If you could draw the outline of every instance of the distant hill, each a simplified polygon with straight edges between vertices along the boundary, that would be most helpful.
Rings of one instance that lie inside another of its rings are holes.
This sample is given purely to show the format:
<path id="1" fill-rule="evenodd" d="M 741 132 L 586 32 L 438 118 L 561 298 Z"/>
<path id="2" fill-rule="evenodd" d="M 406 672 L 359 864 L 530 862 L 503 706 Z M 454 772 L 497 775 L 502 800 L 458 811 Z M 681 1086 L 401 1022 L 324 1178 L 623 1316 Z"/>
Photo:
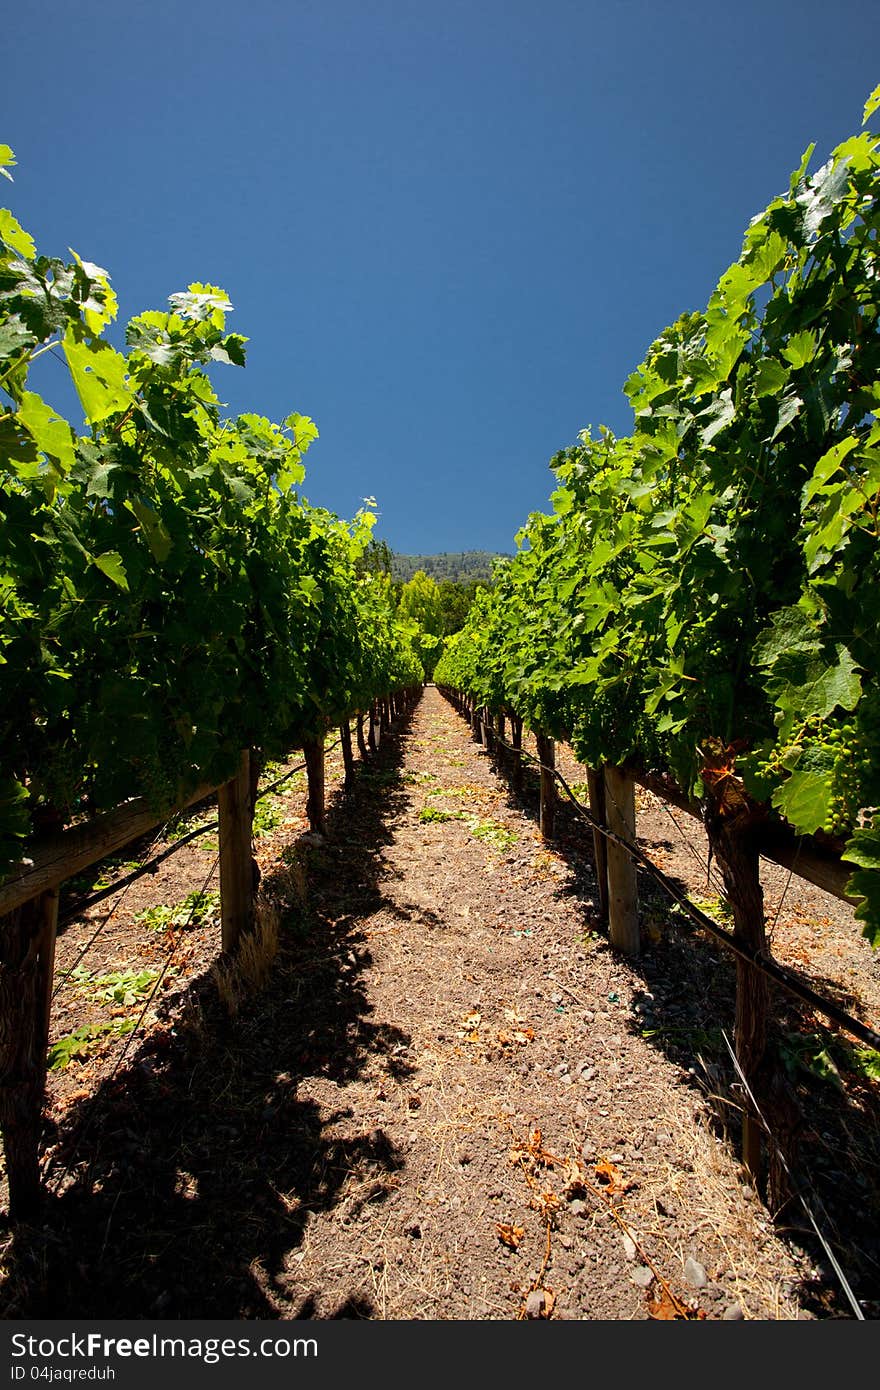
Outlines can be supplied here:
<path id="1" fill-rule="evenodd" d="M 496 553 L 484 551 L 468 551 L 464 552 L 446 552 L 430 555 L 392 555 L 392 574 L 394 579 L 409 581 L 419 569 L 439 582 L 444 579 L 459 582 L 491 579 L 492 561 L 498 557 Z"/>

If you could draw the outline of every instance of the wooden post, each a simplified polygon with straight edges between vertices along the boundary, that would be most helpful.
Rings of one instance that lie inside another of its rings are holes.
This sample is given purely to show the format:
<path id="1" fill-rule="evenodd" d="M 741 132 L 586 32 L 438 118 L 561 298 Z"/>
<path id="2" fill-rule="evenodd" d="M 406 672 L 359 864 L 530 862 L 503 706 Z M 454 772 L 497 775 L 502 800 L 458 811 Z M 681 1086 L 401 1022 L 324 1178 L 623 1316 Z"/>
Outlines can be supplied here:
<path id="1" fill-rule="evenodd" d="M 540 764 L 540 801 L 539 824 L 541 833 L 544 839 L 550 841 L 555 837 L 556 782 L 553 772 L 555 765 L 555 749 L 553 740 L 545 735 L 535 732 L 537 756 Z"/>
<path id="2" fill-rule="evenodd" d="M 308 787 L 307 814 L 311 833 L 324 835 L 325 831 L 325 761 L 323 739 L 303 741 L 303 750 L 306 766 Z"/>
<path id="3" fill-rule="evenodd" d="M 354 777 L 354 766 L 350 722 L 345 717 L 340 726 L 340 735 L 344 768 L 345 787 L 350 787 Z"/>
<path id="4" fill-rule="evenodd" d="M 480 744 L 484 742 L 483 730 L 482 711 L 475 703 L 473 706 L 473 717 L 472 726 L 473 736 L 476 742 Z"/>
<path id="5" fill-rule="evenodd" d="M 505 713 L 501 710 L 496 716 L 494 724 L 495 746 L 495 754 L 499 770 L 503 772 L 506 766 L 507 756 L 507 749 L 505 745 Z"/>
<path id="6" fill-rule="evenodd" d="M 593 830 L 593 841 L 599 912 L 603 921 L 608 921 L 609 894 L 608 877 L 608 841 L 599 831 Z M 602 769 L 587 768 L 587 776 L 589 795 L 589 808 L 593 819 L 602 825 L 606 825 L 605 783 Z"/>
<path id="7" fill-rule="evenodd" d="M 636 866 L 629 853 L 609 840 L 606 846 L 607 866 L 609 938 L 612 946 L 628 955 L 636 956 L 640 949 Z M 605 810 L 608 828 L 631 844 L 635 844 L 635 802 L 633 781 L 621 768 L 604 765 Z"/>
<path id="8" fill-rule="evenodd" d="M 59 890 L 56 886 L 25 903 L 0 920 L 0 1116 L 10 1195 L 10 1217 L 15 1221 L 30 1219 L 38 1209 L 41 1193 L 38 1159 L 42 1106 L 44 1098 L 55 945 L 57 930 Z"/>
<path id="9" fill-rule="evenodd" d="M 484 706 L 482 710 L 483 732 L 483 742 L 486 749 L 489 754 L 493 754 L 495 747 L 493 716 L 488 706 Z"/>
<path id="10" fill-rule="evenodd" d="M 223 951 L 228 951 L 236 944 L 242 933 L 252 929 L 254 918 L 254 867 L 252 849 L 253 818 L 254 806 L 251 789 L 250 755 L 248 750 L 242 750 L 237 775 L 218 789 L 219 831 L 219 864 L 221 903 L 221 943 Z"/>
<path id="11" fill-rule="evenodd" d="M 755 950 L 766 952 L 767 944 L 754 815 L 728 777 L 715 782 L 704 774 L 706 793 L 705 823 L 711 847 L 721 871 L 734 920 L 734 937 Z M 736 957 L 735 1052 L 745 1079 L 758 1100 L 768 1092 L 770 1081 L 770 1060 L 767 1053 L 767 1029 L 770 998 L 769 981 L 747 961 Z M 748 1097 L 744 1096 L 742 1132 L 742 1156 L 744 1169 L 754 1179 L 758 1178 L 761 1166 L 761 1125 L 753 1114 Z"/>
<path id="12" fill-rule="evenodd" d="M 362 760 L 366 762 L 368 755 L 368 751 L 364 731 L 364 713 L 359 711 L 356 716 L 356 736 L 359 754 Z"/>
<path id="13" fill-rule="evenodd" d="M 523 783 L 523 762 L 521 754 L 522 744 L 522 718 L 512 714 L 510 716 L 511 730 L 511 742 L 513 746 L 511 779 L 514 789 L 521 790 Z"/>
<path id="14" fill-rule="evenodd" d="M 379 703 L 381 730 L 382 734 L 390 732 L 392 726 L 390 708 L 390 701 L 388 697 L 383 697 Z"/>
<path id="15" fill-rule="evenodd" d="M 377 752 L 379 744 L 379 733 L 377 728 L 376 711 L 375 703 L 370 705 L 369 714 L 369 721 L 367 741 L 370 751 L 374 754 Z"/>

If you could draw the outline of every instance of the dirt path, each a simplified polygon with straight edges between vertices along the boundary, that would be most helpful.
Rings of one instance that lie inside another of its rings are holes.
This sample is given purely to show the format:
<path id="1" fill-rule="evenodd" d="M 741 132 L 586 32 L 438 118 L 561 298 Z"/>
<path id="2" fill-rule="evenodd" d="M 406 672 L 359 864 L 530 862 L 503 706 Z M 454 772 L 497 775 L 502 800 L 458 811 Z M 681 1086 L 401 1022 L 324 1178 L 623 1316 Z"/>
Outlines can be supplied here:
<path id="1" fill-rule="evenodd" d="M 49 1202 L 44 1225 L 6 1243 L 5 1317 L 494 1319 L 537 1317 L 626 1320 L 650 1317 L 791 1318 L 849 1316 L 839 1290 L 820 1269 L 796 1212 L 784 1237 L 739 1173 L 724 1126 L 731 1112 L 718 1033 L 732 1018 L 732 972 L 708 943 L 692 940 L 650 902 L 646 951 L 634 965 L 615 959 L 597 928 L 589 845 L 574 823 L 561 816 L 558 849 L 543 845 L 534 820 L 534 788 L 517 802 L 457 714 L 429 687 L 412 718 L 387 738 L 348 796 L 335 796 L 326 841 L 316 843 L 288 818 L 262 852 L 267 927 L 250 975 L 269 980 L 258 989 L 232 980 L 219 995 L 208 948 L 190 951 L 189 971 L 122 1068 L 77 1094 L 69 1070 L 57 1081 L 48 1160 L 71 1174 Z M 878 1225 L 863 1182 L 860 1247 L 852 1252 L 866 1300 Z M 877 1130 L 875 1094 L 871 1121 L 851 1107 L 848 1123 Z"/>

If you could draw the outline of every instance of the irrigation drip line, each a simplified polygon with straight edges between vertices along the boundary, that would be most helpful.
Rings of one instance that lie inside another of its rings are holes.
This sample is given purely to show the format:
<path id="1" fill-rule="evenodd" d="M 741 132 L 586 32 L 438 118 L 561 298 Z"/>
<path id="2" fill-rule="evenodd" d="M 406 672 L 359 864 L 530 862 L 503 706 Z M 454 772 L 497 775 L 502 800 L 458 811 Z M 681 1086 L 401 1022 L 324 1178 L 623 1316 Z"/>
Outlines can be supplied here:
<path id="1" fill-rule="evenodd" d="M 165 849 L 113 884 L 84 899 L 79 900 L 68 911 L 61 920 L 62 925 L 82 915 L 82 913 L 121 890 L 126 889 L 141 877 L 148 873 L 153 873 L 161 863 L 189 843 L 203 835 L 219 828 L 219 820 L 214 820 L 196 827 L 185 834 Z M 274 791 L 299 772 L 305 770 L 307 764 L 303 763 L 290 770 L 268 787 L 258 794 L 255 804 Z M 330 751 L 337 745 L 331 745 Z"/>
<path id="2" fill-rule="evenodd" d="M 219 819 L 196 827 L 155 856 L 146 859 L 134 870 L 111 885 L 84 899 L 79 900 L 59 921 L 59 925 L 64 925 L 79 917 L 87 910 L 117 893 L 124 894 L 120 900 L 103 919 L 68 971 L 59 980 L 52 994 L 53 1000 L 71 973 L 81 962 L 119 908 L 129 887 L 147 873 L 155 873 L 159 865 L 184 846 L 203 835 L 219 828 Z M 306 764 L 302 763 L 289 770 L 268 787 L 261 791 L 255 799 L 255 803 L 271 794 L 298 773 L 306 770 Z M 342 742 L 341 737 L 325 749 L 325 754 L 334 751 Z M 153 837 L 152 846 L 158 842 L 159 835 Z M 161 829 L 168 825 L 166 820 Z"/>
<path id="3" fill-rule="evenodd" d="M 549 767 L 524 749 L 517 749 L 493 730 L 493 739 L 546 772 L 551 773 L 563 788 L 578 814 L 590 827 L 621 848 L 660 886 L 666 891 L 698 926 L 709 933 L 728 949 L 797 998 L 850 1032 L 874 1050 L 880 1051 L 880 1034 L 815 992 L 812 988 L 787 968 L 781 966 L 771 957 L 740 942 L 688 899 L 676 886 L 640 849 L 597 821 L 576 797 L 558 769 Z"/>
<path id="4" fill-rule="evenodd" d="M 827 1240 L 820 1230 L 811 1209 L 799 1188 L 796 1193 L 819 1241 L 853 1309 L 856 1319 L 865 1320 L 863 1312 L 844 1273 Z M 794 1179 L 782 1148 L 764 1116 L 744 1073 L 726 1031 L 721 1029 L 722 1035 L 741 1083 L 753 1106 L 770 1140 L 789 1179 L 794 1187 Z"/>
<path id="5" fill-rule="evenodd" d="M 129 888 L 145 869 L 145 865 L 152 862 L 148 857 L 152 849 L 158 841 L 168 822 L 165 822 L 153 838 L 139 869 L 98 897 L 102 898 L 113 892 L 123 889 L 118 900 L 114 903 L 110 910 L 101 920 L 96 930 L 66 972 L 63 973 L 52 992 L 53 1001 L 69 977 L 80 964 L 114 916 L 123 904 Z M 61 921 L 66 924 L 76 914 L 68 914 Z"/>

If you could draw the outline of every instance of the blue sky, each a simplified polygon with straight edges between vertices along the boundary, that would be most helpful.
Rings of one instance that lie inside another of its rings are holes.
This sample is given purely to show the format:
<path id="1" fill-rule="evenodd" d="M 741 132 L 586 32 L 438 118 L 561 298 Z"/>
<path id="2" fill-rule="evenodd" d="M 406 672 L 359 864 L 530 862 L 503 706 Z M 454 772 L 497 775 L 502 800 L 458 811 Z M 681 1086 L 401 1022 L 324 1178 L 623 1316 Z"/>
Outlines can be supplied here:
<path id="1" fill-rule="evenodd" d="M 700 309 L 739 248 L 747 221 L 784 187 L 808 142 L 816 141 L 815 165 L 859 126 L 865 98 L 878 81 L 876 0 L 740 0 L 736 3 L 570 0 L 276 0 L 30 1 L 6 17 L 0 141 L 13 145 L 19 164 L 5 198 L 47 255 L 75 250 L 109 269 L 120 301 L 119 344 L 125 320 L 197 279 L 221 285 L 236 308 L 228 326 L 250 337 L 246 369 L 218 368 L 213 377 L 228 408 L 282 418 L 294 410 L 313 416 L 322 434 L 307 456 L 306 496 L 347 517 L 371 494 L 381 511 L 378 533 L 399 553 L 513 548 L 513 536 L 531 510 L 544 510 L 554 482 L 547 461 L 589 424 L 627 433 L 631 416 L 620 388 L 655 336 L 682 311 Z M 40 380 L 45 396 L 63 406 L 61 368 Z"/>

